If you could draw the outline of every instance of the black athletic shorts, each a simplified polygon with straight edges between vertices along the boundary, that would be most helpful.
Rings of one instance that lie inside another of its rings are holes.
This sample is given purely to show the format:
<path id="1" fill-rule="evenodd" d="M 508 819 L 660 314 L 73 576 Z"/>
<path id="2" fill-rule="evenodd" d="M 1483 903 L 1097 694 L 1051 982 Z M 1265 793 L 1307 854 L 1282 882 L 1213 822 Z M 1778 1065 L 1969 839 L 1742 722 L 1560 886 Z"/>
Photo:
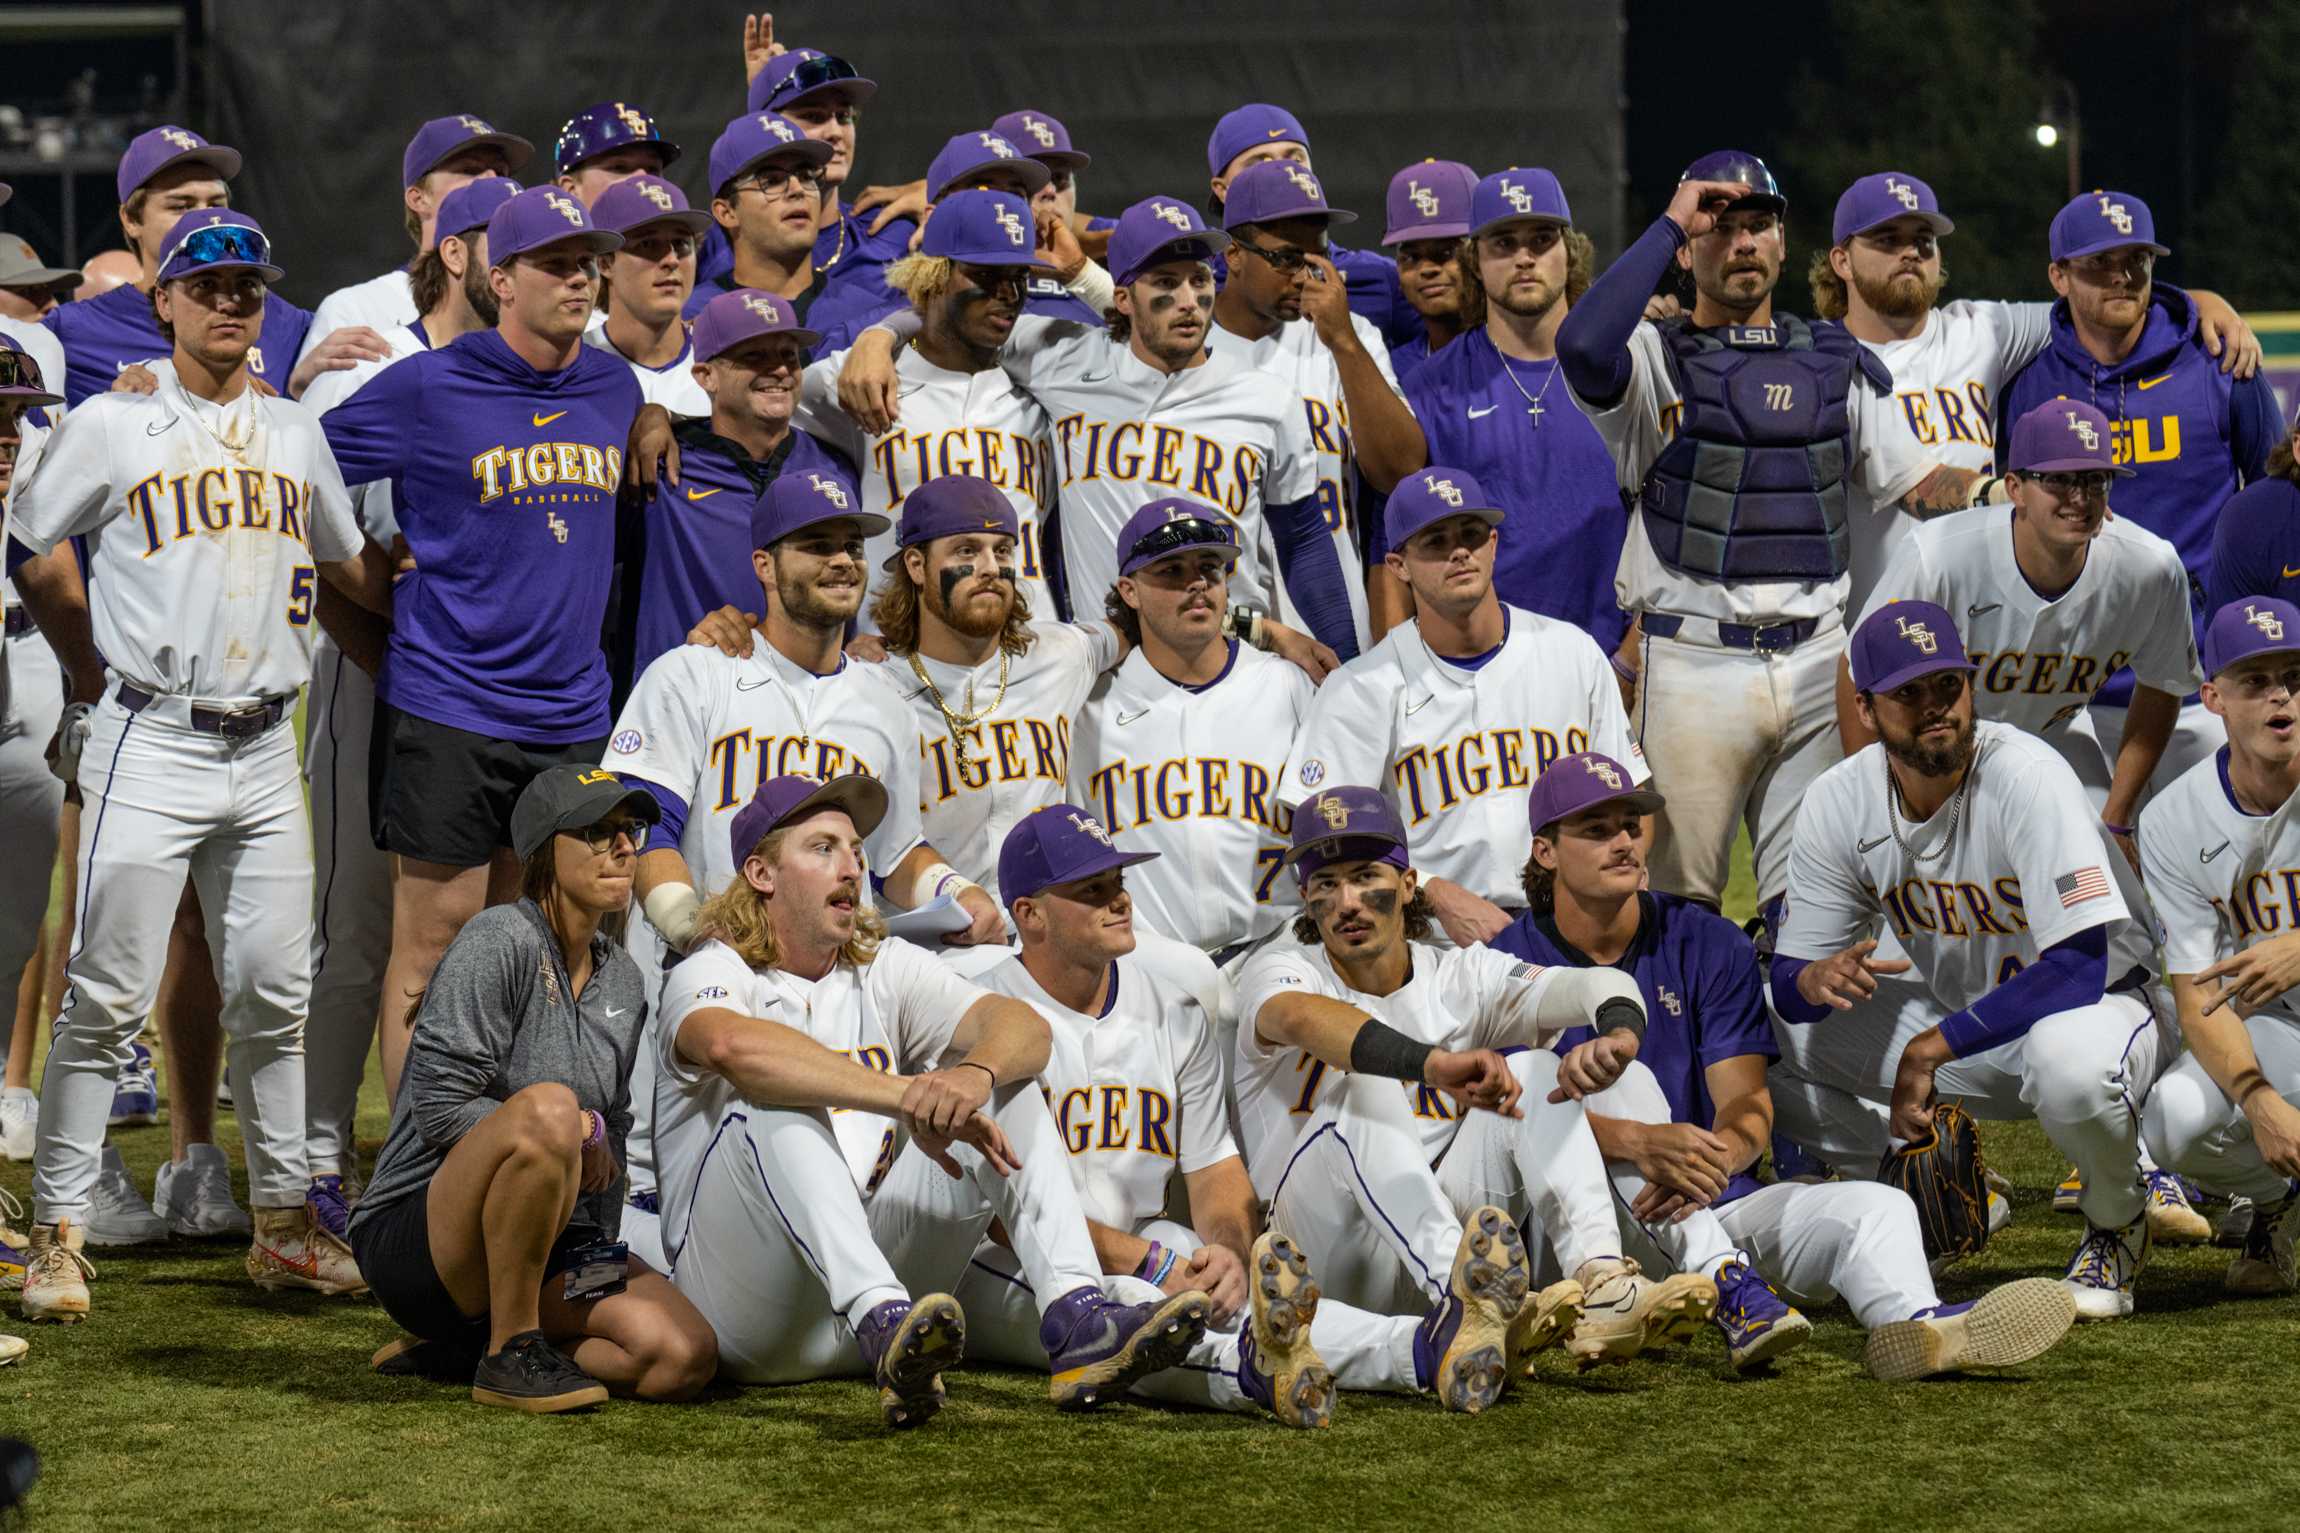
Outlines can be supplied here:
<path id="1" fill-rule="evenodd" d="M 371 740 L 370 785 L 371 832 L 378 848 L 422 861 L 463 868 L 488 865 L 498 848 L 510 847 L 512 810 L 521 791 L 539 774 L 561 764 L 596 765 L 601 759 L 607 737 L 566 745 L 538 745 L 502 740 L 410 715 L 379 700 Z"/>
<path id="2" fill-rule="evenodd" d="M 465 1317 L 443 1283 L 428 1247 L 428 1183 L 423 1189 L 353 1224 L 349 1242 L 361 1272 L 375 1298 L 403 1330 L 425 1340 L 453 1341 L 486 1328 L 488 1316 Z M 599 1239 L 602 1232 L 595 1226 L 578 1220 L 559 1233 L 546 1261 L 545 1282 L 575 1266 L 572 1253 Z"/>

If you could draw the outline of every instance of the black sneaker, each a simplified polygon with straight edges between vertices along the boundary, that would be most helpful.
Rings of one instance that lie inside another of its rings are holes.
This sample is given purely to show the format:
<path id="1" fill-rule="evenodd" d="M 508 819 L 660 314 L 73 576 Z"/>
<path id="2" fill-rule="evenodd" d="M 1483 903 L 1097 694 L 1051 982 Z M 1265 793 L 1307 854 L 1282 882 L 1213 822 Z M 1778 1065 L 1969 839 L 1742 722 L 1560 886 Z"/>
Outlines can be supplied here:
<path id="1" fill-rule="evenodd" d="M 415 1377 L 438 1383 L 456 1384 L 469 1382 L 485 1355 L 483 1327 L 463 1336 L 448 1340 L 432 1340 L 405 1334 L 377 1351 L 370 1360 L 375 1373 L 388 1377 Z"/>
<path id="2" fill-rule="evenodd" d="M 605 1387 L 585 1373 L 546 1340 L 542 1332 L 533 1330 L 516 1335 L 502 1350 L 481 1359 L 473 1376 L 472 1397 L 477 1402 L 533 1413 L 556 1413 L 596 1406 L 608 1399 Z"/>

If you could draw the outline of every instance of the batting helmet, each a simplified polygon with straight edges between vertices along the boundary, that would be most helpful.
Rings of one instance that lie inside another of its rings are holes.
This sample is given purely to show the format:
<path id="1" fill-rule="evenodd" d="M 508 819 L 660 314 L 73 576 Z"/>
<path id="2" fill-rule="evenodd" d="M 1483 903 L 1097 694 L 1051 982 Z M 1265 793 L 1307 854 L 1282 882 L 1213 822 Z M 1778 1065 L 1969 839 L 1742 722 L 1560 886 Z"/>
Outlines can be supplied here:
<path id="1" fill-rule="evenodd" d="M 1761 158 L 1748 152 L 1726 149 L 1705 154 L 1688 166 L 1680 177 L 1680 183 L 1691 181 L 1744 182 L 1753 188 L 1752 193 L 1729 205 L 1726 211 L 1761 209 L 1784 214 L 1787 204 L 1772 173 Z"/>
<path id="2" fill-rule="evenodd" d="M 680 147 L 663 138 L 653 118 L 645 111 L 622 102 L 606 102 L 593 105 L 575 114 L 563 125 L 553 147 L 555 173 L 565 175 L 585 161 L 629 144 L 652 146 L 659 151 L 666 166 L 680 157 Z"/>

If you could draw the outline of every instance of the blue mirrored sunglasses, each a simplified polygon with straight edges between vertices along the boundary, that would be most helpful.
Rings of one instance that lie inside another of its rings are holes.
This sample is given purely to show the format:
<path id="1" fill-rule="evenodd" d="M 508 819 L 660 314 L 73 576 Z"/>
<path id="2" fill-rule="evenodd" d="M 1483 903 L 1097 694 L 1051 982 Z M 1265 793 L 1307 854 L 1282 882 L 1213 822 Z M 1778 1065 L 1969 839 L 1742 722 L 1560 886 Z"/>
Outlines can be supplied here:
<path id="1" fill-rule="evenodd" d="M 842 58 L 828 54 L 803 61 L 788 75 L 776 94 L 786 99 L 812 91 L 825 85 L 860 77 L 857 68 Z"/>
<path id="2" fill-rule="evenodd" d="M 188 236 L 169 257 L 168 266 L 175 269 L 193 269 L 218 265 L 269 266 L 273 264 L 268 239 L 258 231 L 235 225 L 216 225 L 197 230 Z"/>

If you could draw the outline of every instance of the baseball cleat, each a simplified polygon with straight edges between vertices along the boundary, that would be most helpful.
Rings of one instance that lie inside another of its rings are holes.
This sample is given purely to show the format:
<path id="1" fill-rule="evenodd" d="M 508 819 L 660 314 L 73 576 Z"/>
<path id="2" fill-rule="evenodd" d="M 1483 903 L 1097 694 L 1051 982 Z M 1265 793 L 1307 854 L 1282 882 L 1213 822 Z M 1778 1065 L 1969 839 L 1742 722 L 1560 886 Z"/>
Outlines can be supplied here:
<path id="1" fill-rule="evenodd" d="M 2239 1195 L 2231 1198 L 2216 1218 L 2212 1245 L 2227 1249 L 2241 1249 L 2253 1225 L 2256 1205 L 2252 1199 Z"/>
<path id="2" fill-rule="evenodd" d="M 2294 1225 L 2300 1225 L 2300 1215 L 2295 1214 L 2296 1195 L 2291 1192 L 2275 1203 L 2254 1205 L 2252 1219 L 2239 1254 L 2231 1262 L 2224 1276 L 2224 1289 L 2233 1294 L 2248 1296 L 2270 1296 L 2290 1293 L 2300 1286 L 2300 1260 L 2296 1260 Z"/>
<path id="3" fill-rule="evenodd" d="M 1601 1363 L 1625 1361 L 1646 1348 L 1689 1339 L 1714 1312 L 1719 1295 L 1713 1281 L 1696 1273 L 1678 1273 L 1657 1282 L 1642 1275 L 1636 1261 L 1622 1258 L 1598 1258 L 1585 1263 L 1576 1275 L 1585 1292 L 1583 1314 L 1566 1349 L 1584 1368 Z"/>
<path id="4" fill-rule="evenodd" d="M 130 1178 L 118 1150 L 107 1144 L 102 1151 L 98 1178 L 90 1190 L 88 1212 L 82 1226 L 88 1244 L 105 1247 L 137 1245 L 165 1241 L 170 1233 L 168 1224 L 146 1202 Z"/>
<path id="5" fill-rule="evenodd" d="M 156 1176 L 153 1209 L 175 1235 L 193 1238 L 243 1236 L 252 1233 L 252 1218 L 232 1197 L 230 1164 L 221 1148 L 209 1142 L 188 1145 L 184 1160 L 163 1163 Z M 345 1232 L 330 1229 L 340 1239 Z"/>
<path id="6" fill-rule="evenodd" d="M 1529 1297 L 1530 1269 L 1521 1234 L 1504 1210 L 1488 1205 L 1474 1209 L 1465 1221 L 1445 1297 L 1430 1311 L 1413 1339 L 1418 1375 L 1447 1409 L 1475 1415 L 1497 1400 L 1508 1382 L 1509 1332 Z"/>
<path id="7" fill-rule="evenodd" d="M 2090 1225 L 2069 1266 L 2064 1282 L 2074 1301 L 2078 1321 L 2111 1320 L 2130 1316 L 2134 1311 L 2133 1284 L 2148 1259 L 2152 1243 L 2146 1212 L 2119 1230 Z"/>
<path id="8" fill-rule="evenodd" d="M 404 1335 L 378 1349 L 371 1357 L 371 1369 L 385 1377 L 416 1377 L 439 1383 L 461 1383 L 471 1380 L 485 1353 L 486 1329 L 482 1323 L 456 1339 L 440 1340 Z"/>
<path id="9" fill-rule="evenodd" d="M 1085 1410 L 1123 1393 L 1140 1379 L 1181 1363 L 1205 1330 L 1212 1306 L 1205 1292 L 1194 1290 L 1158 1302 L 1128 1305 L 1109 1298 L 1094 1288 L 1081 1288 L 1057 1300 L 1041 1322 L 1041 1339 L 1048 1351 L 1052 1373 L 1048 1395 L 1060 1409 Z"/>
<path id="10" fill-rule="evenodd" d="M 1572 1334 L 1583 1313 L 1584 1295 L 1580 1284 L 1568 1278 L 1530 1295 L 1510 1328 L 1508 1340 L 1508 1367 L 1511 1378 L 1531 1377 L 1534 1367 L 1533 1356 L 1550 1347 L 1564 1343 Z"/>
<path id="11" fill-rule="evenodd" d="M 1969 1302 L 1935 1307 L 1912 1318 L 1879 1326 L 1869 1332 L 1863 1360 L 1873 1376 L 1885 1382 L 1900 1382 L 1944 1374 L 2009 1367 L 2031 1360 L 2058 1343 L 2076 1320 L 2076 1307 L 2068 1285 L 2048 1278 L 2033 1278 L 2002 1285 Z"/>
<path id="12" fill-rule="evenodd" d="M 961 1363 L 964 1354 L 965 1320 L 960 1304 L 947 1294 L 931 1294 L 917 1300 L 892 1300 L 874 1307 L 857 1330 L 857 1343 L 879 1389 L 882 1420 L 890 1429 L 919 1425 L 938 1412 L 947 1397 L 940 1373 Z"/>
<path id="13" fill-rule="evenodd" d="M 300 1204 L 288 1209 L 258 1209 L 253 1237 L 244 1262 L 248 1277 L 266 1290 L 301 1289 L 329 1295 L 362 1294 L 368 1287 L 348 1246 L 313 1221 L 307 1208 Z"/>
<path id="14" fill-rule="evenodd" d="M 157 1123 L 158 1105 L 157 1081 L 151 1050 L 140 1041 L 132 1044 L 132 1060 L 116 1078 L 115 1093 L 108 1120 L 108 1127 L 146 1126 Z"/>
<path id="15" fill-rule="evenodd" d="M 1741 1372 L 1757 1368 L 1795 1349 L 1811 1335 L 1812 1321 L 1784 1300 L 1763 1275 L 1742 1260 L 1729 1260 L 1720 1267 L 1715 1280 L 1716 1303 L 1713 1321 L 1723 1334 L 1732 1366 Z"/>
<path id="16" fill-rule="evenodd" d="M 96 1271 L 83 1253 L 84 1231 L 68 1219 L 52 1225 L 35 1224 L 31 1231 L 19 1310 L 25 1319 L 70 1324 L 86 1320 L 90 1305 L 88 1281 Z"/>
<path id="17" fill-rule="evenodd" d="M 1250 1317 L 1241 1341 L 1237 1379 L 1244 1393 L 1289 1426 L 1311 1428 L 1329 1425 L 1334 1403 L 1335 1381 L 1312 1345 L 1310 1332 L 1320 1293 L 1303 1254 L 1286 1235 L 1266 1231 L 1255 1243 L 1249 1259 Z"/>
<path id="18" fill-rule="evenodd" d="M 2080 1202 L 2084 1187 L 2082 1175 L 2078 1168 L 2071 1166 L 2062 1181 L 2056 1186 L 2052 1199 L 2052 1208 L 2055 1213 L 2080 1213 Z"/>
<path id="19" fill-rule="evenodd" d="M 0 1157 L 12 1161 L 27 1161 L 34 1157 L 39 1101 L 35 1093 L 27 1087 L 0 1088 Z"/>
<path id="20" fill-rule="evenodd" d="M 4 1189 L 0 1189 L 0 1290 L 13 1290 L 21 1287 L 25 1255 L 31 1239 L 21 1226 L 27 1222 L 22 1205 Z"/>
<path id="21" fill-rule="evenodd" d="M 22 1339 L 11 1335 L 0 1334 L 0 1367 L 5 1367 L 18 1361 L 29 1349 L 29 1344 Z"/>
<path id="22" fill-rule="evenodd" d="M 2151 1168 L 2143 1174 L 2146 1193 L 2146 1215 L 2152 1239 L 2157 1243 L 2172 1245 L 2200 1245 L 2209 1241 L 2213 1232 L 2211 1224 L 2191 1205 L 2181 1181 L 2173 1172 Z"/>
<path id="23" fill-rule="evenodd" d="M 604 1404 L 608 1393 L 604 1386 L 583 1371 L 536 1329 L 515 1335 L 501 1351 L 483 1357 L 472 1376 L 471 1398 L 478 1403 L 538 1414 L 566 1412 Z"/>

